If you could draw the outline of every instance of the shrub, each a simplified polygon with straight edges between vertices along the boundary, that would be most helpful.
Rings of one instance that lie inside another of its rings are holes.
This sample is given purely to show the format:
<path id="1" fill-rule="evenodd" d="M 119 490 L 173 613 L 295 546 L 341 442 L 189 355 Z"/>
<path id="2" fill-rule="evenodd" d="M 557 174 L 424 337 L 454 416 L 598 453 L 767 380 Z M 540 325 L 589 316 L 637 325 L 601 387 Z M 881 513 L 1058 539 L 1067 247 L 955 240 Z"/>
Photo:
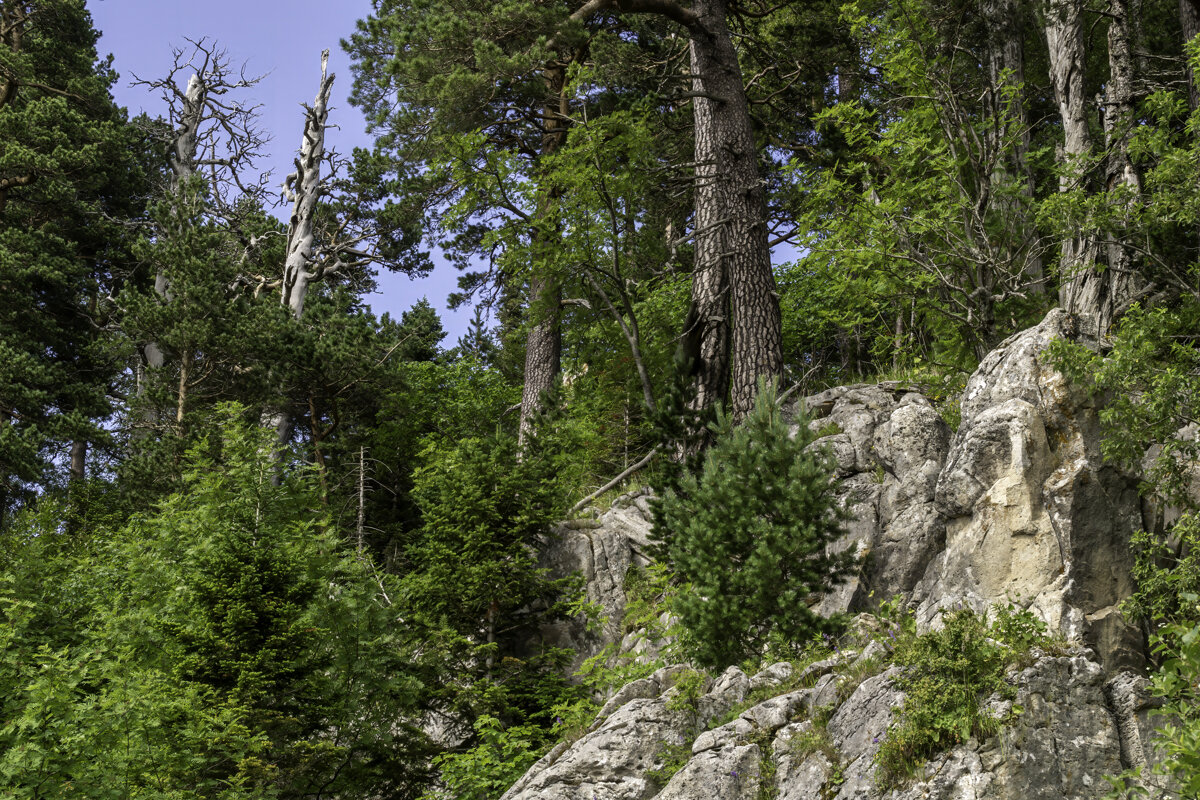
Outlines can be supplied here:
<path id="1" fill-rule="evenodd" d="M 310 797 L 323 790 L 336 795 L 398 797 L 425 778 L 425 737 L 416 729 L 419 647 L 395 627 L 394 582 L 341 542 L 320 510 L 319 487 L 311 474 L 301 471 L 274 482 L 274 434 L 239 425 L 240 410 L 230 407 L 208 443 L 190 450 L 184 473 L 186 492 L 167 497 L 151 512 L 135 516 L 124 528 L 84 541 L 65 531 L 53 512 L 21 520 L 18 530 L 0 539 L 0 547 L 15 558 L 0 565 L 0 796 L 18 798 L 194 797 L 227 800 Z"/>
<path id="2" fill-rule="evenodd" d="M 1044 625 L 1028 612 L 998 607 L 992 625 L 969 609 L 955 610 L 945 615 L 943 629 L 916 636 L 910 626 L 901 626 L 903 633 L 896 646 L 895 663 L 903 668 L 894 683 L 907 697 L 876 757 L 881 785 L 890 788 L 915 771 L 929 756 L 974 737 L 984 738 L 995 733 L 1004 721 L 981 705 L 993 694 L 1009 700 L 1016 698 L 1016 688 L 1004 680 L 1006 672 L 1025 658 L 1032 647 L 1047 642 Z"/>
<path id="3" fill-rule="evenodd" d="M 1171 720 L 1161 728 L 1161 743 L 1165 756 L 1155 769 L 1160 773 L 1169 776 L 1179 788 L 1181 798 L 1200 798 L 1200 625 L 1173 624 L 1167 627 L 1155 643 L 1156 653 L 1164 659 L 1162 667 L 1152 676 L 1152 692 L 1166 701 L 1160 713 Z M 1200 598 L 1193 594 L 1189 597 L 1194 616 L 1200 619 Z"/>
<path id="4" fill-rule="evenodd" d="M 484 714 L 474 722 L 477 744 L 464 752 L 443 754 L 434 761 L 445 787 L 425 794 L 421 800 L 493 800 L 501 795 L 521 777 L 546 749 L 545 732 L 533 725 L 515 725 L 506 727 L 496 718 Z"/>
<path id="5" fill-rule="evenodd" d="M 718 441 L 707 451 L 699 474 L 686 474 L 656 503 L 655 536 L 665 544 L 679 579 L 686 584 L 675 603 L 692 657 L 702 665 L 724 667 L 759 653 L 774 634 L 791 642 L 807 643 L 816 631 L 832 629 L 834 623 L 815 614 L 808 606 L 816 595 L 829 589 L 850 572 L 852 553 L 830 554 L 827 548 L 842 534 L 845 515 L 834 496 L 832 471 L 826 453 L 809 447 L 814 437 L 803 418 L 793 439 L 782 415 L 773 390 L 763 387 L 751 415 L 737 428 L 722 414 L 716 426 Z"/>

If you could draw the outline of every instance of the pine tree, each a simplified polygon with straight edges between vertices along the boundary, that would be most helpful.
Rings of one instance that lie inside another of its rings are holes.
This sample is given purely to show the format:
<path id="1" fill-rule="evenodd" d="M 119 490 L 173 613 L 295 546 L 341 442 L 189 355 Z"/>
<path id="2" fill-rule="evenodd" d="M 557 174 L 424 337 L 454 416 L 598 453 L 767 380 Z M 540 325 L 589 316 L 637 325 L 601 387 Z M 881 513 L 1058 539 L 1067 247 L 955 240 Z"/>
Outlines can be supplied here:
<path id="1" fill-rule="evenodd" d="M 96 62 L 96 35 L 82 0 L 45 0 L 41 2 L 6 2 L 0 9 L 0 516 L 30 490 L 54 483 L 69 449 L 73 476 L 82 477 L 88 445 L 105 440 L 100 423 L 112 413 L 110 394 L 123 363 L 106 335 L 101 299 L 111 291 L 127 259 L 121 227 L 113 221 L 136 212 L 136 199 L 144 190 L 145 173 L 136 157 L 142 146 L 108 93 L 115 76 L 106 62 Z"/>
<path id="2" fill-rule="evenodd" d="M 771 388 L 761 390 L 752 412 L 740 426 L 733 428 L 728 414 L 718 416 L 718 441 L 707 451 L 699 474 L 685 474 L 657 503 L 654 536 L 665 543 L 678 578 L 689 587 L 680 593 L 676 606 L 694 657 L 705 665 L 726 666 L 762 652 L 770 640 L 801 647 L 816 633 L 830 630 L 834 624 L 810 609 L 813 598 L 846 577 L 853 565 L 853 552 L 832 553 L 831 547 L 842 534 L 845 515 L 833 492 L 833 475 L 826 454 L 809 446 L 815 438 L 802 414 L 794 437 Z"/>

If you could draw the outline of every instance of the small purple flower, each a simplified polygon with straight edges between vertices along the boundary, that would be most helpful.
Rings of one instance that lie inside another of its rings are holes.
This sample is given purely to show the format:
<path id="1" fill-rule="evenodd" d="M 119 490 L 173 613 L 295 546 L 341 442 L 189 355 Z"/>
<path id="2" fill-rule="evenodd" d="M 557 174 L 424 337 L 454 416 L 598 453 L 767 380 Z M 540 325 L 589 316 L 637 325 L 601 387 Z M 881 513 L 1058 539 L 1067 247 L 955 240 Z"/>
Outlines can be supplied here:
<path id="1" fill-rule="evenodd" d="M 735 778 L 739 777 L 738 776 L 738 773 L 736 769 L 732 770 L 731 769 L 730 775 Z"/>

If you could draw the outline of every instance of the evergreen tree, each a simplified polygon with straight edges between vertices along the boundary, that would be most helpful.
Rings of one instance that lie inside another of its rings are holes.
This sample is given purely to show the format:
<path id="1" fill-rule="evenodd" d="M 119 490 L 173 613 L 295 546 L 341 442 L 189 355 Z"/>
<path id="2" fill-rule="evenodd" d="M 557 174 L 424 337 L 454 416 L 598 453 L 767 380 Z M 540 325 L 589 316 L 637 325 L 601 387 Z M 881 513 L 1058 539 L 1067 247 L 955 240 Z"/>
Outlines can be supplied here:
<path id="1" fill-rule="evenodd" d="M 351 552 L 329 527 L 312 474 L 304 471 L 275 482 L 273 434 L 244 424 L 244 409 L 223 409 L 211 436 L 188 452 L 183 490 L 115 532 L 88 539 L 59 531 L 53 504 L 0 539 L 0 547 L 13 556 L 0 567 L 0 794 L 20 798 L 195 797 L 228 800 L 311 797 L 322 792 L 411 799 L 424 779 L 428 753 L 414 718 L 427 668 L 391 604 L 400 593 L 393 579 L 378 572 L 365 554 Z"/>
<path id="2" fill-rule="evenodd" d="M 453 675 L 444 679 L 432 707 L 466 730 L 482 715 L 492 715 L 507 724 L 536 723 L 549 730 L 548 708 L 569 691 L 562 670 L 567 652 L 554 648 L 525 650 L 527 640 L 541 622 L 553 617 L 570 581 L 548 579 L 537 555 L 550 533 L 550 524 L 563 516 L 571 478 L 566 465 L 567 443 L 552 430 L 549 422 L 542 418 L 519 459 L 516 437 L 504 432 L 462 440 L 439 449 L 431 446 L 414 478 L 413 495 L 423 522 L 404 554 L 404 586 L 414 625 L 426 631 L 425 638 L 455 665 Z"/>
<path id="3" fill-rule="evenodd" d="M 837 621 L 821 617 L 810 608 L 814 600 L 849 575 L 855 555 L 853 551 L 834 552 L 833 546 L 842 534 L 845 514 L 833 493 L 833 473 L 826 454 L 810 447 L 815 437 L 802 414 L 793 435 L 771 388 L 760 390 L 752 414 L 737 428 L 724 413 L 717 419 L 717 442 L 705 453 L 699 474 L 684 474 L 675 490 L 668 490 L 656 504 L 654 536 L 665 544 L 678 579 L 685 584 L 675 605 L 694 657 L 702 664 L 724 667 L 761 654 L 769 642 L 800 649 L 817 633 L 833 630 Z"/>
<path id="4" fill-rule="evenodd" d="M 119 220 L 136 213 L 137 198 L 145 193 L 145 174 L 137 157 L 143 148 L 108 93 L 115 76 L 107 63 L 97 61 L 94 30 L 82 0 L 7 1 L 0 10 L 0 526 L 8 510 L 30 491 L 62 480 L 60 465 L 69 463 L 76 478 L 84 473 L 88 446 L 107 439 L 101 425 L 113 412 L 111 395 L 123 360 L 105 330 L 104 299 L 120 279 L 128 257 Z"/>

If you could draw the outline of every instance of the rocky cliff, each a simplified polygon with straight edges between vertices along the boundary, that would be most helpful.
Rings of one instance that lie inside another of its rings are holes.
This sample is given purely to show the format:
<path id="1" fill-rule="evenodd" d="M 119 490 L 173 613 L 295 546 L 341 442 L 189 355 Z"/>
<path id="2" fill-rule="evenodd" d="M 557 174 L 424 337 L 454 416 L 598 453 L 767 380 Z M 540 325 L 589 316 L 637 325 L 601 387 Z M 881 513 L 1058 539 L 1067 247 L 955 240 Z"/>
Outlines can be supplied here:
<path id="1" fill-rule="evenodd" d="M 869 612 L 896 594 L 915 612 L 919 631 L 938 627 L 946 609 L 967 607 L 983 613 L 996 604 L 1013 604 L 1038 616 L 1067 643 L 1064 653 L 1042 656 L 1011 677 L 1022 712 L 997 736 L 959 746 L 931 761 L 911 785 L 884 793 L 875 780 L 873 758 L 902 698 L 887 668 L 863 679 L 855 662 L 872 654 L 844 653 L 792 676 L 786 663 L 749 677 L 732 668 L 710 685 L 690 711 L 671 701 L 679 668 L 668 668 L 618 691 L 579 741 L 557 746 L 505 795 L 506 800 L 542 798 L 698 800 L 702 798 L 1044 798 L 1099 798 L 1110 789 L 1103 776 L 1146 762 L 1148 728 L 1141 632 L 1122 618 L 1116 606 L 1131 592 L 1129 537 L 1143 522 L 1135 478 L 1102 462 L 1096 408 L 1051 365 L 1046 350 L 1055 338 L 1071 336 L 1069 317 L 1054 310 L 1037 326 L 1007 339 L 986 358 L 965 386 L 956 431 L 921 394 L 893 385 L 839 387 L 802 400 L 836 463 L 840 496 L 854 517 L 842 544 L 866 556 L 860 576 L 823 600 L 824 611 Z M 644 563 L 649 517 L 645 496 L 626 497 L 598 519 L 565 529 L 546 562 L 558 571 L 582 570 L 592 600 L 602 605 L 611 621 L 621 619 L 624 575 L 632 564 Z M 548 633 L 591 654 L 620 635 L 615 629 L 589 635 L 569 626 Z M 801 746 L 819 708 L 827 745 L 814 751 Z M 683 767 L 664 782 L 664 766 L 669 758 L 683 759 Z M 886 650 L 886 643 L 862 641 L 864 649 Z M 732 709 L 736 717 L 715 727 Z"/>

